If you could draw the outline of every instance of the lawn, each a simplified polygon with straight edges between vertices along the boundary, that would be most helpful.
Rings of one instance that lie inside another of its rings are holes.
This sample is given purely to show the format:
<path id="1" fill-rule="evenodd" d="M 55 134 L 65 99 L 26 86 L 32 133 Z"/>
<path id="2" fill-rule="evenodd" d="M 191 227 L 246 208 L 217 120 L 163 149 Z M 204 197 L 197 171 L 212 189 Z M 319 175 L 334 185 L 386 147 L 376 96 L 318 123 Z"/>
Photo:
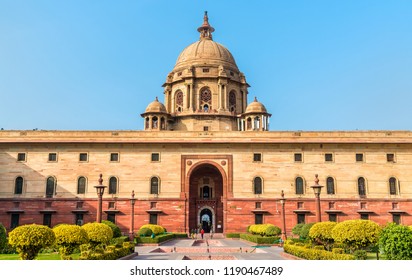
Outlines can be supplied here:
<path id="1" fill-rule="evenodd" d="M 42 253 L 37 256 L 36 260 L 61 260 L 60 255 L 61 254 L 55 253 Z M 19 255 L 17 254 L 0 254 L 0 260 L 20 260 Z M 71 255 L 74 260 L 76 260 L 79 258 L 79 254 L 73 254 Z"/>

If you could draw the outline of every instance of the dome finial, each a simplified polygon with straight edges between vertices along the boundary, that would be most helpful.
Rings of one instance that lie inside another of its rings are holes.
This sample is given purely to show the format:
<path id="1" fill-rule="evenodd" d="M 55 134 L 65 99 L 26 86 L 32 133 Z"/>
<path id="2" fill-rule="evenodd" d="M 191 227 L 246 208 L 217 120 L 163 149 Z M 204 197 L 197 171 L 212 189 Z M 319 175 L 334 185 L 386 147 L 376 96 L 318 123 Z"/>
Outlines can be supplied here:
<path id="1" fill-rule="evenodd" d="M 203 24 L 197 30 L 200 34 L 200 40 L 207 39 L 213 40 L 212 39 L 212 32 L 213 32 L 216 30 L 209 24 L 208 19 L 207 11 L 205 11 L 204 16 Z"/>
<path id="2" fill-rule="evenodd" d="M 254 102 L 258 102 L 256 95 L 254 98 Z"/>

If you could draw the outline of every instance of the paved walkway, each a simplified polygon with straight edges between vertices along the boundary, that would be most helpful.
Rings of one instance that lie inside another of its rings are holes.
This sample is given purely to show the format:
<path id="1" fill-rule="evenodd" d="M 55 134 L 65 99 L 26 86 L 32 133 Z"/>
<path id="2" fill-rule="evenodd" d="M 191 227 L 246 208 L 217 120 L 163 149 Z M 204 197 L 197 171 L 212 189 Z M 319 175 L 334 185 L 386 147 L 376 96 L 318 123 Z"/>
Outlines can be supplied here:
<path id="1" fill-rule="evenodd" d="M 160 245 L 146 246 L 136 246 L 134 251 L 139 254 L 131 259 L 136 260 L 219 260 L 281 260 L 288 259 L 283 254 L 283 248 L 276 246 L 255 246 L 255 245 L 240 239 L 236 239 L 216 238 L 216 236 L 212 239 L 206 234 L 204 239 L 176 239 L 168 241 Z"/>

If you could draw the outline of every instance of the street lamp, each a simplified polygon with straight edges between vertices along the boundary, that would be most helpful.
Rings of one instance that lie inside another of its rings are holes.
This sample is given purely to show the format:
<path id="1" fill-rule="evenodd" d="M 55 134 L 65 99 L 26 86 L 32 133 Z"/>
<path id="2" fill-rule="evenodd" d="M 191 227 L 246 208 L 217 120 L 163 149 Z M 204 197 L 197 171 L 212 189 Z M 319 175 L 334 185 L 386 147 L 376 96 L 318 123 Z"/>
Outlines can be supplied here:
<path id="1" fill-rule="evenodd" d="M 130 202 L 131 204 L 131 212 L 130 225 L 129 236 L 129 240 L 133 241 L 134 237 L 134 207 L 136 199 L 135 200 L 135 196 L 134 189 L 131 194 Z"/>
<path id="2" fill-rule="evenodd" d="M 321 212 L 320 197 L 321 189 L 324 187 L 320 185 L 319 184 L 318 174 L 315 174 L 315 185 L 311 186 L 312 190 L 313 189 L 316 199 L 316 210 L 317 222 L 321 222 Z"/>
<path id="3" fill-rule="evenodd" d="M 284 192 L 282 189 L 281 193 L 281 197 L 280 201 L 282 208 L 282 240 L 285 242 L 287 238 L 286 231 L 286 227 L 285 210 L 285 204 L 286 200 L 284 196 Z"/>
<path id="4" fill-rule="evenodd" d="M 100 177 L 98 181 L 99 183 L 99 185 L 95 186 L 98 197 L 98 205 L 96 222 L 97 222 L 101 223 L 102 219 L 102 199 L 106 186 L 102 185 L 103 181 L 102 176 L 102 174 L 100 174 Z"/>

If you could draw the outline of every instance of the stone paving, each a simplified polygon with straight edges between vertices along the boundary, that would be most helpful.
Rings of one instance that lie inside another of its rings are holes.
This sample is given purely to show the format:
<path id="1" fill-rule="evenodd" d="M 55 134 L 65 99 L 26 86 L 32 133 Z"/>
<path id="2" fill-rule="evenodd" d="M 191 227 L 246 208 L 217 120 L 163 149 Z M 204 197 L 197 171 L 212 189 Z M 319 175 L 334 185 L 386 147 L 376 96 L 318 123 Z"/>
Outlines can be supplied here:
<path id="1" fill-rule="evenodd" d="M 134 251 L 138 254 L 130 259 L 137 260 L 222 260 L 283 260 L 288 259 L 283 252 L 283 248 L 276 246 L 255 246 L 255 245 L 240 239 L 228 239 L 221 237 L 217 239 L 215 235 L 212 240 L 207 234 L 204 239 L 176 239 L 168 241 L 159 245 L 154 245 L 136 246 Z"/>

